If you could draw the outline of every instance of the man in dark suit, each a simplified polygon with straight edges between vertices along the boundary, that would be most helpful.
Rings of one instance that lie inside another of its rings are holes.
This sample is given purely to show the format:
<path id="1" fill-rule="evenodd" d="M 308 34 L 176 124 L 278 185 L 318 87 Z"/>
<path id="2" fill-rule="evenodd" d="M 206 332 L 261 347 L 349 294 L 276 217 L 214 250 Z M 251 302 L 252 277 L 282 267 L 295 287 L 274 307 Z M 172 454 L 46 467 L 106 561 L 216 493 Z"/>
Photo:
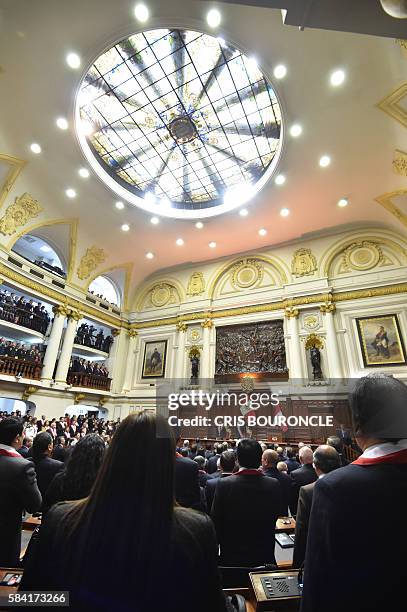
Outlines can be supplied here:
<path id="1" fill-rule="evenodd" d="M 21 446 L 23 427 L 22 421 L 13 417 L 8 417 L 0 421 L 0 566 L 16 567 L 19 562 L 21 543 L 21 520 L 23 511 L 35 512 L 40 509 L 42 501 L 41 494 L 38 488 L 33 464 L 22 457 L 16 450 Z"/>
<path id="2" fill-rule="evenodd" d="M 302 466 L 297 462 L 296 457 L 296 453 L 292 447 L 287 447 L 286 450 L 286 457 L 285 462 L 287 465 L 288 469 L 288 473 L 290 473 L 295 470 L 300 468 Z"/>
<path id="3" fill-rule="evenodd" d="M 221 478 L 225 478 L 231 476 L 235 467 L 236 461 L 236 453 L 232 450 L 222 451 L 222 453 L 219 460 L 220 464 L 220 472 L 219 476 L 215 478 L 213 477 L 207 481 L 205 490 L 207 507 L 208 513 L 210 513 L 212 508 L 214 498 L 217 485 Z"/>
<path id="4" fill-rule="evenodd" d="M 211 479 L 213 477 L 205 472 L 206 462 L 205 458 L 200 455 L 196 455 L 194 459 L 192 460 L 197 463 L 198 467 L 198 478 L 200 487 L 206 487 L 207 481 Z"/>
<path id="5" fill-rule="evenodd" d="M 182 506 L 197 509 L 201 509 L 201 497 L 198 472 L 199 472 L 198 464 L 194 461 L 188 458 L 184 457 L 177 453 L 175 465 L 175 493 L 176 501 Z"/>
<path id="6" fill-rule="evenodd" d="M 343 444 L 340 438 L 336 436 L 331 436 L 327 438 L 326 444 L 335 448 L 338 453 L 340 457 L 341 465 L 343 467 L 349 464 L 343 453 Z"/>
<path id="7" fill-rule="evenodd" d="M 333 472 L 317 482 L 314 489 L 306 552 L 302 612 L 337 612 L 347 610 L 362 612 L 399 609 L 403 586 L 407 581 L 407 566 L 405 558 L 407 547 L 407 531 L 404 527 L 393 529 L 387 520 L 393 518 L 395 510 L 407 507 L 407 386 L 399 380 L 383 374 L 373 374 L 357 380 L 349 396 L 356 441 L 364 454 L 351 464 Z"/>
<path id="8" fill-rule="evenodd" d="M 27 436 L 23 438 L 23 442 L 21 447 L 17 449 L 19 453 L 22 457 L 26 458 L 28 457 L 29 451 L 32 446 L 33 441 L 34 440 L 30 437 Z"/>
<path id="9" fill-rule="evenodd" d="M 215 473 L 217 470 L 218 466 L 217 466 L 219 458 L 223 451 L 227 450 L 227 442 L 226 444 L 220 443 L 215 443 L 215 447 L 216 453 L 210 458 L 209 458 L 207 466 L 207 471 L 210 475 L 211 474 Z"/>
<path id="10" fill-rule="evenodd" d="M 300 487 L 299 497 L 296 515 L 295 544 L 293 558 L 293 567 L 300 568 L 304 561 L 306 548 L 309 520 L 311 509 L 314 489 L 316 482 Z M 313 454 L 314 459 L 313 465 L 319 480 L 332 471 L 341 467 L 341 463 L 339 454 L 332 446 L 326 445 L 320 445 Z"/>
<path id="11" fill-rule="evenodd" d="M 46 492 L 56 473 L 63 469 L 64 465 L 62 462 L 51 458 L 53 450 L 53 443 L 52 436 L 47 432 L 41 432 L 34 437 L 33 448 L 33 459 L 39 487 L 42 497 L 44 498 Z"/>
<path id="12" fill-rule="evenodd" d="M 300 488 L 317 480 L 317 475 L 313 467 L 313 453 L 311 448 L 304 445 L 299 449 L 299 456 L 301 467 L 291 472 L 290 475 L 292 481 L 290 506 L 291 514 L 295 516 L 297 508 Z"/>
<path id="13" fill-rule="evenodd" d="M 237 449 L 237 458 L 240 469 L 234 475 L 219 480 L 217 485 L 211 513 L 215 526 L 220 546 L 220 564 L 226 566 L 240 566 L 253 567 L 268 563 L 275 563 L 274 550 L 275 524 L 281 509 L 281 497 L 280 486 L 277 480 L 265 476 L 259 468 L 261 463 L 262 451 L 260 444 L 253 439 L 244 439 L 239 442 Z"/>
<path id="14" fill-rule="evenodd" d="M 67 458 L 67 453 L 66 440 L 65 436 L 62 435 L 57 438 L 57 443 L 54 447 L 53 449 L 52 458 L 62 462 L 65 462 Z"/>
<path id="15" fill-rule="evenodd" d="M 281 472 L 277 469 L 277 463 L 281 460 L 278 451 L 268 449 L 263 452 L 262 459 L 262 466 L 263 472 L 266 476 L 274 478 L 279 482 L 281 489 L 281 495 L 282 505 L 280 509 L 280 516 L 288 516 L 288 508 L 291 490 L 292 482 L 288 474 Z"/>

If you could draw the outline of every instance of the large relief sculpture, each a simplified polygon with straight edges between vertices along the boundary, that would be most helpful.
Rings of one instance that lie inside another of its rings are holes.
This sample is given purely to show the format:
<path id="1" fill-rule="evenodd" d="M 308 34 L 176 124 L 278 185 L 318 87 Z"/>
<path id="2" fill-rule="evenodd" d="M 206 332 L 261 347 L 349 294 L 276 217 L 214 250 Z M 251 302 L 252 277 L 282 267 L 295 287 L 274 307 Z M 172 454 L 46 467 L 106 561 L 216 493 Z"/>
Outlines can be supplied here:
<path id="1" fill-rule="evenodd" d="M 78 277 L 82 280 L 89 278 L 92 272 L 97 268 L 100 263 L 104 262 L 106 258 L 106 254 L 103 249 L 95 246 L 91 246 L 90 248 L 87 248 L 85 255 L 82 256 L 80 263 L 77 269 L 77 273 Z"/>
<path id="2" fill-rule="evenodd" d="M 217 328 L 215 376 L 248 372 L 266 372 L 276 374 L 282 374 L 287 372 L 283 324 L 282 320 L 223 327 Z"/>
<path id="3" fill-rule="evenodd" d="M 43 208 L 38 201 L 33 198 L 30 194 L 24 193 L 22 196 L 16 197 L 14 202 L 8 206 L 3 216 L 0 220 L 0 232 L 5 235 L 12 235 L 21 227 L 25 225 L 29 220 L 39 215 L 43 210 Z"/>

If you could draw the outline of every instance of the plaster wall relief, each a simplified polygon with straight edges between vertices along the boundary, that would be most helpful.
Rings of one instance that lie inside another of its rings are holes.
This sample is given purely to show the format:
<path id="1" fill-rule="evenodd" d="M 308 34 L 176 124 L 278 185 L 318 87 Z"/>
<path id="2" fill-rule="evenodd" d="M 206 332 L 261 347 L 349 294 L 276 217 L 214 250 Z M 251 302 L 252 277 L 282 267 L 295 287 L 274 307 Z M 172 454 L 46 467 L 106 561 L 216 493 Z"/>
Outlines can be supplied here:
<path id="1" fill-rule="evenodd" d="M 310 248 L 301 248 L 296 250 L 293 256 L 291 264 L 291 272 L 294 277 L 301 277 L 313 275 L 317 272 L 318 267 L 316 258 L 312 252 Z"/>
<path id="2" fill-rule="evenodd" d="M 181 301 L 180 293 L 177 287 L 171 282 L 161 281 L 163 282 L 157 282 L 145 292 L 140 301 L 139 306 L 141 311 L 159 309 L 167 308 L 173 306 L 179 305 Z"/>
<path id="3" fill-rule="evenodd" d="M 190 277 L 188 282 L 187 291 L 187 296 L 192 297 L 200 296 L 204 294 L 206 285 L 203 273 L 201 272 L 194 272 Z"/>
<path id="4" fill-rule="evenodd" d="M 80 261 L 79 265 L 77 269 L 77 275 L 79 279 L 84 280 L 88 279 L 98 266 L 106 260 L 107 255 L 103 249 L 93 245 L 87 249 L 85 253 L 82 257 Z"/>
<path id="5" fill-rule="evenodd" d="M 242 257 L 217 273 L 212 285 L 210 292 L 210 297 L 214 300 L 257 290 L 271 288 L 276 289 L 282 285 L 285 274 L 265 258 L 253 257 Z"/>
<path id="6" fill-rule="evenodd" d="M 43 206 L 32 196 L 28 193 L 25 193 L 15 198 L 14 202 L 7 207 L 3 215 L 0 219 L 0 233 L 6 236 L 10 236 L 17 232 L 22 227 L 28 223 L 32 219 L 38 216 L 43 210 Z"/>

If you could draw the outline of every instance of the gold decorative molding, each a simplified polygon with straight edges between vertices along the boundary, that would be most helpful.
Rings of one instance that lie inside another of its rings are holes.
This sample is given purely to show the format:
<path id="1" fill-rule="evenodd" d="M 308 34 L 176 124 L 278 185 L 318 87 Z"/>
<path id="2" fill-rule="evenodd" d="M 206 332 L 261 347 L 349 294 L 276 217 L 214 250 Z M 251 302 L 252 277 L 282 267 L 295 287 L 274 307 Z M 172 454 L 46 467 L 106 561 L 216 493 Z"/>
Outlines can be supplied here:
<path id="1" fill-rule="evenodd" d="M 112 336 L 115 338 L 119 336 L 121 331 L 121 329 L 113 328 L 111 331 Z"/>
<path id="2" fill-rule="evenodd" d="M 129 329 L 127 332 L 128 335 L 131 340 L 131 338 L 135 338 L 139 335 L 138 334 L 137 330 L 133 329 Z"/>
<path id="3" fill-rule="evenodd" d="M 355 242 L 350 245 L 343 251 L 342 258 L 342 266 L 345 271 L 355 270 L 358 271 L 367 271 L 385 262 L 385 259 L 382 250 L 378 244 L 374 242 L 366 240 L 359 242 Z"/>
<path id="4" fill-rule="evenodd" d="M 163 307 L 169 304 L 173 304 L 179 302 L 179 296 L 177 291 L 175 287 L 170 284 L 165 282 L 161 282 L 153 286 L 149 293 L 150 300 L 152 305 L 158 308 Z"/>
<path id="5" fill-rule="evenodd" d="M 73 310 L 68 310 L 68 319 L 71 319 L 77 321 L 77 322 L 83 318 L 82 312 Z"/>
<path id="6" fill-rule="evenodd" d="M 386 193 L 374 199 L 394 216 L 407 228 L 407 214 L 400 210 L 396 204 L 391 200 L 395 197 L 400 196 L 407 196 L 407 189 L 403 189 L 390 192 Z"/>
<path id="7" fill-rule="evenodd" d="M 398 43 L 402 49 L 403 48 L 406 52 L 407 50 L 407 40 L 405 39 L 396 39 L 396 43 Z"/>
<path id="8" fill-rule="evenodd" d="M 24 193 L 23 195 L 16 197 L 14 202 L 8 206 L 3 216 L 0 220 L 0 232 L 4 235 L 11 235 L 15 233 L 19 227 L 24 226 L 30 219 L 35 217 L 43 211 L 43 207 L 28 193 Z"/>
<path id="9" fill-rule="evenodd" d="M 387 96 L 376 105 L 382 110 L 391 117 L 399 122 L 405 127 L 407 127 L 407 111 L 399 103 L 407 94 L 407 82 L 403 82 L 397 89 Z"/>
<path id="10" fill-rule="evenodd" d="M 399 150 L 395 150 L 394 154 L 394 158 L 392 162 L 393 169 L 396 174 L 404 176 L 407 176 L 407 153 Z"/>
<path id="11" fill-rule="evenodd" d="M 321 313 L 325 315 L 327 313 L 335 314 L 336 308 L 335 304 L 331 302 L 327 302 L 327 303 L 321 305 L 320 308 Z"/>
<path id="12" fill-rule="evenodd" d="M 245 258 L 235 263 L 232 267 L 230 280 L 233 287 L 237 290 L 250 288 L 261 283 L 264 275 L 264 266 L 256 258 Z"/>
<path id="13" fill-rule="evenodd" d="M 77 276 L 82 280 L 87 279 L 96 268 L 101 263 L 106 260 L 106 254 L 104 250 L 93 245 L 87 249 L 85 254 L 81 257 L 80 263 L 77 269 Z"/>
<path id="14" fill-rule="evenodd" d="M 176 324 L 176 328 L 178 332 L 186 332 L 188 327 L 187 324 L 181 321 Z"/>
<path id="15" fill-rule="evenodd" d="M 128 306 L 128 299 L 130 283 L 131 279 L 131 275 L 134 264 L 133 262 L 126 262 L 128 263 L 119 264 L 105 268 L 100 270 L 96 273 L 91 276 L 87 281 L 86 289 L 89 291 L 89 288 L 93 281 L 100 276 L 108 276 L 110 272 L 121 270 L 125 271 L 125 276 L 124 285 L 122 293 L 122 302 L 119 309 L 126 310 Z M 115 280 L 109 279 L 115 284 L 116 284 Z M 82 290 L 82 287 L 77 287 Z"/>
<path id="16" fill-rule="evenodd" d="M 80 401 L 81 401 L 85 398 L 85 394 L 83 393 L 74 393 L 74 404 L 76 405 L 80 403 Z"/>
<path id="17" fill-rule="evenodd" d="M 309 314 L 304 317 L 303 322 L 304 328 L 308 330 L 312 330 L 316 329 L 321 326 L 320 325 L 319 315 L 315 314 Z"/>
<path id="18" fill-rule="evenodd" d="M 198 345 L 194 345 L 190 347 L 188 351 L 188 356 L 191 360 L 194 357 L 199 357 L 200 355 L 200 348 Z"/>
<path id="19" fill-rule="evenodd" d="M 22 394 L 22 400 L 26 401 L 27 399 L 28 401 L 29 397 L 38 391 L 39 387 L 31 386 L 26 386 Z"/>
<path id="20" fill-rule="evenodd" d="M 314 274 L 317 269 L 317 261 L 311 250 L 307 248 L 301 248 L 297 249 L 293 255 L 291 267 L 292 274 L 295 276 L 300 277 Z"/>
<path id="21" fill-rule="evenodd" d="M 5 200 L 10 192 L 20 173 L 26 164 L 27 162 L 18 158 L 5 154 L 0 154 L 0 165 L 2 161 L 3 162 L 11 167 L 6 175 L 2 185 L 0 185 L 0 209 L 3 204 Z"/>
<path id="22" fill-rule="evenodd" d="M 310 333 L 306 338 L 301 340 L 305 340 L 305 349 L 308 350 L 312 348 L 316 348 L 320 349 L 324 348 L 324 342 L 322 338 L 318 335 L 314 333 Z"/>
<path id="23" fill-rule="evenodd" d="M 287 320 L 291 319 L 292 318 L 298 318 L 299 314 L 299 310 L 295 308 L 290 307 L 286 307 L 288 308 L 285 308 L 284 315 Z"/>
<path id="24" fill-rule="evenodd" d="M 70 312 L 66 305 L 57 305 L 52 308 L 52 310 L 55 316 L 57 315 L 64 316 L 68 316 L 69 312 Z"/>
<path id="25" fill-rule="evenodd" d="M 205 320 L 201 322 L 201 326 L 202 328 L 206 328 L 211 329 L 213 326 L 214 325 L 212 320 L 210 318 L 206 318 Z"/>
<path id="26" fill-rule="evenodd" d="M 204 277 L 202 272 L 194 272 L 191 276 L 188 283 L 187 290 L 187 295 L 191 297 L 198 296 L 204 293 L 205 289 L 205 282 Z"/>

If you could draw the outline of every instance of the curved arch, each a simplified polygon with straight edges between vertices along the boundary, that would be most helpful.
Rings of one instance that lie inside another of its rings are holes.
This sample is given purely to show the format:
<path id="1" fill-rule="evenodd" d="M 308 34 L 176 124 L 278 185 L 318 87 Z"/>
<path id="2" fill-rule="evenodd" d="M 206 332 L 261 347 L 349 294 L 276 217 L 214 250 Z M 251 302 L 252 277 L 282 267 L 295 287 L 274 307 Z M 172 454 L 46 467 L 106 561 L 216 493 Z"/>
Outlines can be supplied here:
<path id="1" fill-rule="evenodd" d="M 320 268 L 324 276 L 329 278 L 329 274 L 332 263 L 335 257 L 354 242 L 359 239 L 375 241 L 380 241 L 388 246 L 398 252 L 401 257 L 406 258 L 407 256 L 406 250 L 407 246 L 407 242 L 405 238 L 395 232 L 381 229 L 380 228 L 376 229 L 371 229 L 350 233 L 341 238 L 325 251 L 321 258 Z M 397 243 L 395 238 L 405 245 L 404 247 Z"/>
<path id="2" fill-rule="evenodd" d="M 271 257 L 261 254 L 243 254 L 227 262 L 218 270 L 214 274 L 209 282 L 208 295 L 208 299 L 213 299 L 215 288 L 219 280 L 227 271 L 231 267 L 243 258 L 247 258 L 254 259 L 265 262 L 271 266 L 277 274 L 280 281 L 281 285 L 288 282 L 288 275 L 284 269 L 286 267 L 284 262 L 277 257 L 273 256 Z"/>
<path id="3" fill-rule="evenodd" d="M 69 249 L 69 257 L 67 263 L 67 279 L 68 283 L 71 278 L 75 263 L 76 255 L 77 234 L 79 221 L 79 218 L 65 218 L 63 219 L 53 219 L 40 222 L 37 223 L 25 228 L 14 235 L 6 246 L 7 251 L 11 251 L 18 239 L 27 234 L 41 227 L 48 227 L 48 226 L 65 224 L 70 226 Z"/>
<path id="4" fill-rule="evenodd" d="M 143 288 L 137 296 L 137 291 L 133 302 L 134 310 L 138 312 L 141 311 L 144 302 L 148 294 L 156 285 L 164 283 L 170 285 L 177 291 L 179 298 L 180 303 L 185 300 L 185 292 L 183 287 L 181 283 L 176 279 L 170 277 L 166 277 L 162 278 L 157 278 L 149 282 L 149 284 Z"/>
<path id="5" fill-rule="evenodd" d="M 128 263 L 114 265 L 114 266 L 107 267 L 99 271 L 92 276 L 88 280 L 84 290 L 89 291 L 89 287 L 94 280 L 100 276 L 106 276 L 110 272 L 121 269 L 125 270 L 125 280 L 123 288 L 118 287 L 121 299 L 119 306 L 122 311 L 127 309 L 129 289 L 130 286 L 131 274 L 133 267 L 133 262 L 126 262 Z M 114 285 L 116 285 L 116 281 L 110 279 Z"/>

